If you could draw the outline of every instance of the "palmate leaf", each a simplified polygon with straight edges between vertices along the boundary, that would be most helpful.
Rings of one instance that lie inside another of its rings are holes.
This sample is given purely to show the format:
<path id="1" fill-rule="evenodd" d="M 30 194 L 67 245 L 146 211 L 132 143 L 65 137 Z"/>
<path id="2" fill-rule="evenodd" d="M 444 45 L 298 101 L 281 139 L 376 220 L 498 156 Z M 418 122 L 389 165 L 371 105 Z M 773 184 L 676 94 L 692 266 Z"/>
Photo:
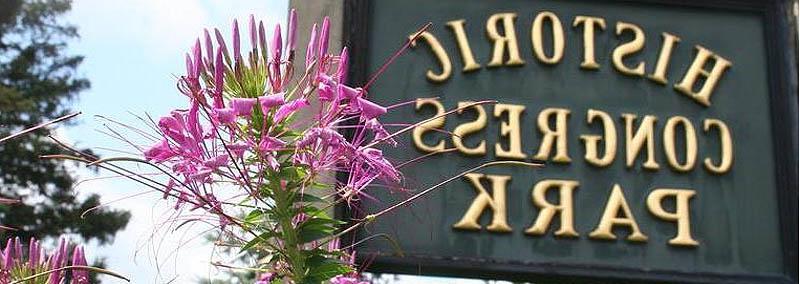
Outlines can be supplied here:
<path id="1" fill-rule="evenodd" d="M 336 220 L 328 218 L 313 218 L 303 222 L 298 229 L 299 239 L 301 243 L 306 243 L 323 238 L 324 237 L 332 235 L 337 229 L 337 225 L 341 225 L 343 222 Z"/>
<path id="2" fill-rule="evenodd" d="M 299 194 L 295 195 L 293 199 L 293 203 L 301 202 L 308 203 L 325 203 L 325 200 L 316 196 L 306 193 L 304 194 Z"/>
<path id="3" fill-rule="evenodd" d="M 327 281 L 336 276 L 352 272 L 352 268 L 347 264 L 335 258 L 326 257 L 320 254 L 318 254 L 308 258 L 306 264 L 309 269 L 307 276 L 304 283 L 319 283 Z"/>
<path id="4" fill-rule="evenodd" d="M 272 238 L 278 236 L 278 234 L 274 232 L 265 232 L 256 237 L 244 244 L 240 250 L 240 253 L 249 250 L 254 247 L 255 247 L 260 244 L 267 242 Z"/>

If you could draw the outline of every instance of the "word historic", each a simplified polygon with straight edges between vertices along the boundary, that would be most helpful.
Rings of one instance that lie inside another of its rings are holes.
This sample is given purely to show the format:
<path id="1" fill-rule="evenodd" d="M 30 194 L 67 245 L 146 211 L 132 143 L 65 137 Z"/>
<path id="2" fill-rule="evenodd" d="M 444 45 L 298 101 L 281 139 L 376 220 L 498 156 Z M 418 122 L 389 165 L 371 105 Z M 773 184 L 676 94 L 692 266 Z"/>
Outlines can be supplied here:
<path id="1" fill-rule="evenodd" d="M 632 40 L 619 44 L 612 52 L 612 64 L 616 70 L 624 75 L 646 77 L 654 82 L 664 85 L 668 82 L 666 75 L 673 50 L 680 41 L 678 36 L 664 32 L 659 56 L 651 73 L 646 75 L 646 62 L 639 62 L 632 66 L 627 66 L 622 60 L 644 49 L 646 39 L 643 30 L 634 23 L 616 22 L 616 35 L 620 37 L 627 32 L 633 35 Z M 683 77 L 673 88 L 679 92 L 707 107 L 711 105 L 710 97 L 716 85 L 727 69 L 732 65 L 730 61 L 697 44 L 695 58 Z M 490 16 L 486 22 L 486 36 L 493 46 L 491 58 L 486 67 L 519 66 L 526 64 L 520 54 L 514 23 L 517 13 L 498 13 Z M 563 27 L 559 18 L 552 12 L 544 11 L 537 14 L 531 26 L 530 35 L 533 54 L 538 61 L 550 65 L 558 64 L 564 56 L 565 40 Z M 579 67 L 587 70 L 600 69 L 599 65 L 595 58 L 595 33 L 606 28 L 605 18 L 591 16 L 576 16 L 573 22 L 573 27 L 583 29 L 583 60 Z M 449 56 L 435 35 L 425 32 L 418 37 L 427 43 L 437 59 L 440 71 L 427 70 L 426 77 L 433 82 L 444 82 L 452 76 L 452 63 Z M 461 19 L 447 22 L 447 26 L 451 29 L 461 55 L 464 73 L 476 71 L 482 67 L 474 57 L 465 29 L 465 20 Z M 544 45 L 545 23 L 550 25 L 549 35 L 552 40 L 549 55 Z M 416 42 L 412 42 L 412 46 L 416 46 Z M 711 65 L 710 71 L 706 66 Z"/>
<path id="2" fill-rule="evenodd" d="M 523 145 L 522 122 L 526 106 L 502 103 L 483 106 L 467 101 L 458 102 L 459 113 L 474 112 L 473 120 L 463 121 L 452 129 L 450 138 L 437 140 L 426 136 L 446 126 L 445 106 L 437 99 L 420 99 L 416 101 L 416 110 L 433 109 L 436 114 L 413 130 L 413 141 L 416 148 L 424 152 L 443 151 L 451 145 L 463 156 L 484 156 L 491 150 L 497 159 L 531 159 L 566 164 L 572 163 L 568 149 L 580 143 L 586 163 L 599 168 L 609 167 L 621 155 L 627 168 L 637 167 L 640 160 L 642 169 L 653 171 L 661 169 L 665 165 L 677 173 L 701 170 L 713 175 L 724 175 L 730 171 L 734 160 L 734 150 L 732 134 L 727 124 L 718 118 L 691 119 L 678 115 L 659 118 L 654 115 L 626 113 L 613 114 L 597 109 L 588 109 L 579 115 L 592 132 L 581 134 L 576 140 L 568 137 L 568 121 L 575 115 L 570 108 L 546 107 L 536 114 L 536 131 L 540 134 L 537 149 L 528 151 L 532 145 Z M 560 225 L 553 234 L 557 237 L 579 237 L 573 218 L 573 195 L 579 184 L 578 180 L 544 179 L 533 185 L 531 197 L 538 214 L 523 232 L 536 237 L 544 235 L 558 214 Z M 480 217 L 486 210 L 492 214 L 491 222 L 485 229 L 494 232 L 511 232 L 512 228 L 506 221 L 506 185 L 512 176 L 471 173 L 464 177 L 477 194 L 463 216 L 453 227 L 460 230 L 481 230 Z M 663 33 L 659 56 L 650 72 L 646 72 L 647 63 L 624 64 L 623 59 L 643 50 L 645 41 L 644 31 L 634 23 L 616 22 L 616 36 L 632 33 L 632 39 L 613 48 L 611 64 L 622 75 L 645 77 L 653 82 L 664 85 L 669 81 L 666 76 L 673 49 L 680 39 L 677 35 Z M 646 210 L 658 219 L 675 224 L 676 234 L 667 244 L 677 246 L 698 246 L 698 242 L 691 234 L 690 201 L 697 191 L 687 188 L 653 188 L 646 197 Z M 694 59 L 680 80 L 673 85 L 675 90 L 705 107 L 711 106 L 711 95 L 720 79 L 733 63 L 698 44 Z M 499 13 L 489 16 L 486 22 L 486 36 L 492 46 L 491 60 L 485 66 L 492 68 L 524 65 L 515 29 L 516 13 Z M 629 229 L 628 241 L 645 242 L 648 238 L 640 229 L 619 184 L 613 184 L 600 219 L 588 237 L 594 239 L 617 239 L 613 229 L 617 227 Z M 564 56 L 564 30 L 558 16 L 545 10 L 537 14 L 532 23 L 530 33 L 533 56 L 544 64 L 558 64 Z M 572 26 L 583 31 L 583 58 L 580 68 L 586 70 L 600 69 L 600 65 L 595 58 L 594 40 L 597 31 L 607 28 L 605 18 L 591 16 L 576 16 Z M 428 70 L 426 76 L 430 82 L 443 83 L 452 76 L 452 62 L 438 38 L 426 31 L 417 39 L 426 42 L 438 62 L 438 71 Z M 472 72 L 481 68 L 474 56 L 466 33 L 464 19 L 446 22 L 460 51 L 463 72 Z M 490 122 L 489 113 L 499 125 L 498 139 L 493 148 L 480 137 Z M 545 197 L 549 191 L 555 192 L 559 202 L 548 201 Z M 544 35 L 552 39 L 552 45 L 545 49 Z M 657 151 L 661 151 L 667 161 L 657 161 Z M 619 118 L 622 130 L 618 132 L 615 117 Z M 624 154 L 617 153 L 619 143 L 623 144 Z M 661 205 L 666 202 L 673 204 L 668 209 Z M 657 132 L 662 139 L 656 142 Z M 491 185 L 490 192 L 483 184 Z M 703 139 L 710 143 L 697 143 Z M 464 142 L 469 136 L 471 143 Z"/>

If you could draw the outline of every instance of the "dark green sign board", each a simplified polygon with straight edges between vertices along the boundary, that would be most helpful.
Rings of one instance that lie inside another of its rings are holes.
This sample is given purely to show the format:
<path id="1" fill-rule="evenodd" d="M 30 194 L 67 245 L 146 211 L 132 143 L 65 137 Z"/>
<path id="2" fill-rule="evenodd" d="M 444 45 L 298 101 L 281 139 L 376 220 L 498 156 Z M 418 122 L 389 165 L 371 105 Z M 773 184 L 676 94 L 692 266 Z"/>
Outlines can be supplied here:
<path id="1" fill-rule="evenodd" d="M 397 147 L 384 150 L 399 163 L 438 151 L 446 151 L 404 167 L 407 192 L 377 188 L 368 192 L 382 203 L 366 203 L 356 212 L 374 213 L 467 169 L 492 161 L 545 162 L 543 169 L 510 164 L 488 167 L 468 174 L 367 226 L 355 239 L 386 233 L 398 243 L 403 256 L 384 238 L 374 238 L 359 245 L 361 257 L 374 260 L 370 269 L 380 271 L 538 281 L 726 282 L 797 282 L 797 109 L 796 66 L 789 60 L 797 48 L 790 36 L 786 1 L 515 1 L 408 0 L 402 1 L 353 1 L 346 3 L 346 41 L 358 54 L 351 79 L 360 84 L 418 28 L 429 21 L 434 26 L 417 39 L 410 51 L 397 60 L 369 91 L 371 98 L 385 105 L 418 100 L 408 106 L 395 108 L 380 119 L 387 124 L 427 120 L 446 110 L 462 107 L 461 111 L 430 122 L 399 138 Z"/>

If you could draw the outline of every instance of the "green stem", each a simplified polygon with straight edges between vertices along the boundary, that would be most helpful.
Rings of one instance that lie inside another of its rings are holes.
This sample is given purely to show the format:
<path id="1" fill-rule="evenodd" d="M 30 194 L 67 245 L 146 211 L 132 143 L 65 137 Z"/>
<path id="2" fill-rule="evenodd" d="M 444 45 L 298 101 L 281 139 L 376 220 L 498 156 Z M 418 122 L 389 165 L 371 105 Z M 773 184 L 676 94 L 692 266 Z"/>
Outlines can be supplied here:
<path id="1" fill-rule="evenodd" d="M 279 219 L 278 221 L 281 227 L 283 238 L 285 254 L 290 265 L 292 273 L 292 280 L 296 283 L 302 283 L 305 275 L 305 263 L 298 245 L 298 232 L 291 222 L 294 216 L 292 213 L 292 206 L 290 198 L 290 191 L 278 188 L 274 190 L 275 202 L 275 207 L 282 211 L 277 215 Z"/>

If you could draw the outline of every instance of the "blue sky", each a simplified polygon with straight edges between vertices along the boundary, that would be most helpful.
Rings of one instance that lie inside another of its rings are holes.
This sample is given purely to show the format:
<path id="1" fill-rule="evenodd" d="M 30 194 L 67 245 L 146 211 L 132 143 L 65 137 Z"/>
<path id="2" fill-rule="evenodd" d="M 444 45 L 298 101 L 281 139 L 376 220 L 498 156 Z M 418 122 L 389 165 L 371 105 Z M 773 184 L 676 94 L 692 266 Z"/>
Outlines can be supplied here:
<path id="1" fill-rule="evenodd" d="M 145 126 L 131 115 L 148 113 L 157 118 L 175 108 L 185 107 L 185 99 L 175 88 L 175 77 L 184 71 L 184 55 L 205 28 L 219 27 L 227 37 L 234 17 L 244 21 L 251 13 L 266 23 L 284 23 L 288 9 L 286 0 L 235 1 L 189 0 L 136 0 L 118 1 L 96 0 L 75 0 L 72 10 L 65 21 L 78 26 L 81 38 L 71 43 L 69 52 L 87 56 L 78 73 L 92 81 L 91 89 L 82 93 L 73 103 L 74 109 L 83 112 L 75 126 L 59 130 L 58 134 L 78 146 L 95 148 L 106 157 L 116 154 L 102 149 L 131 150 L 122 143 L 99 132 L 103 127 L 103 122 L 94 116 L 100 115 L 113 118 L 135 126 Z M 99 193 L 104 202 L 115 208 L 130 210 L 132 217 L 127 228 L 118 233 L 114 243 L 106 246 L 91 245 L 87 252 L 90 257 L 102 256 L 107 258 L 109 268 L 130 277 L 133 283 L 164 283 L 174 279 L 174 283 L 190 283 L 201 277 L 211 277 L 220 272 L 209 265 L 210 261 L 226 261 L 212 256 L 212 247 L 202 239 L 203 226 L 184 228 L 176 232 L 165 232 L 161 223 L 173 212 L 171 201 L 163 201 L 157 193 L 141 194 L 145 189 L 125 179 L 106 178 L 108 173 L 94 176 L 81 170 L 81 175 L 93 179 L 82 183 L 76 189 L 78 194 Z M 453 283 L 455 279 L 401 277 L 399 282 L 416 283 L 420 282 Z M 107 283 L 120 283 L 109 277 Z"/>
<path id="2" fill-rule="evenodd" d="M 70 45 L 70 53 L 85 55 L 86 59 L 78 73 L 90 79 L 92 87 L 73 102 L 75 110 L 82 111 L 78 124 L 58 133 L 82 147 L 128 149 L 121 143 L 97 131 L 103 128 L 102 122 L 93 116 L 98 115 L 112 117 L 133 125 L 144 126 L 128 112 L 140 115 L 146 112 L 157 118 L 173 109 L 185 106 L 185 99 L 175 88 L 175 76 L 182 74 L 185 53 L 205 28 L 219 27 L 227 37 L 233 19 L 246 20 L 252 13 L 267 23 L 284 23 L 287 12 L 287 1 L 248 1 L 132 0 L 128 1 L 74 0 L 73 8 L 66 21 L 78 26 L 81 37 Z M 175 283 L 189 283 L 200 277 L 213 275 L 218 272 L 207 264 L 211 259 L 211 247 L 201 238 L 194 238 L 202 233 L 202 227 L 189 228 L 172 234 L 158 229 L 171 211 L 171 202 L 161 200 L 159 194 L 152 193 L 125 199 L 109 206 L 130 210 L 133 216 L 127 228 L 118 234 L 113 245 L 100 247 L 94 246 L 87 250 L 89 256 L 107 256 L 109 267 L 131 278 L 133 283 L 162 283 L 175 278 Z M 144 192 L 143 188 L 123 179 L 102 179 L 82 183 L 76 190 L 81 194 L 97 192 L 105 203 L 134 194 Z M 156 241 L 150 239 L 155 233 Z M 109 176 L 101 172 L 100 177 Z M 105 156 L 114 154 L 106 151 Z"/>

